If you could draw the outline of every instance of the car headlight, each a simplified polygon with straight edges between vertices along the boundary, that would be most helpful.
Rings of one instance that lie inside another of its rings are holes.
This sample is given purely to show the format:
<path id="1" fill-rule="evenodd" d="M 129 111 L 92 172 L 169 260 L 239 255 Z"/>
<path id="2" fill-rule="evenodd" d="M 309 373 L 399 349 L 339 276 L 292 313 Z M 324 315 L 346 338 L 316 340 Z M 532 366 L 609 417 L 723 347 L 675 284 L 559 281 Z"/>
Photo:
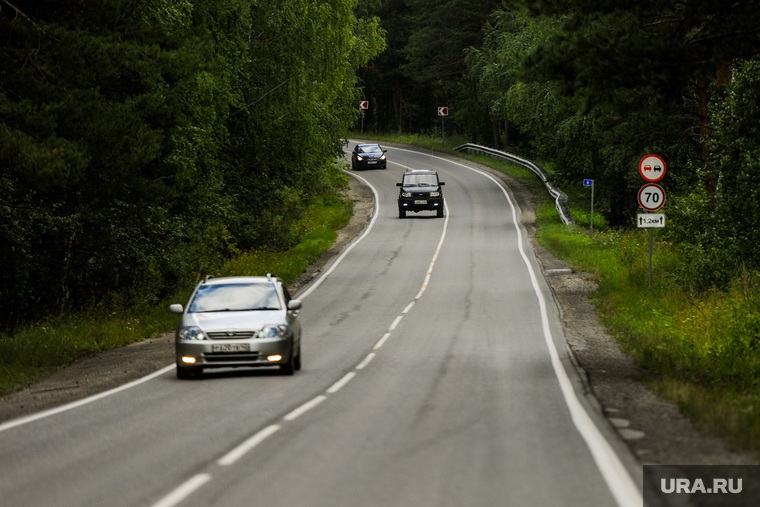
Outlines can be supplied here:
<path id="1" fill-rule="evenodd" d="M 410 197 L 413 195 L 409 192 L 402 192 L 401 195 L 403 197 Z"/>
<path id="2" fill-rule="evenodd" d="M 200 328 L 195 326 L 186 327 L 179 330 L 179 337 L 184 340 L 206 340 L 206 335 Z"/>
<path id="3" fill-rule="evenodd" d="M 274 338 L 281 337 L 286 335 L 288 331 L 287 325 L 267 325 L 269 326 L 264 326 L 258 334 L 258 338 Z"/>
<path id="4" fill-rule="evenodd" d="M 384 160 L 386 159 L 386 155 L 384 155 L 380 157 L 380 160 Z"/>
<path id="5" fill-rule="evenodd" d="M 438 197 L 440 196 L 440 192 L 431 192 L 430 195 L 432 197 Z"/>
<path id="6" fill-rule="evenodd" d="M 360 161 L 364 160 L 363 159 L 363 157 L 359 156 L 357 156 L 357 160 Z"/>

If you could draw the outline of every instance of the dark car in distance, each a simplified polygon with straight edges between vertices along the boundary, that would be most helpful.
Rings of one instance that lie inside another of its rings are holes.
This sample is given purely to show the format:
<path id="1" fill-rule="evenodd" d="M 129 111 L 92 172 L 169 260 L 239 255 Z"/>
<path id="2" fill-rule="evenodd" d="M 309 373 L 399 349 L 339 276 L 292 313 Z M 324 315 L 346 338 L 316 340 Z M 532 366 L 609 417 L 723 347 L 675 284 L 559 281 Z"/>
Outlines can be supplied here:
<path id="1" fill-rule="evenodd" d="M 401 187 L 398 198 L 398 202 L 399 218 L 405 218 L 407 211 L 419 212 L 420 211 L 435 211 L 438 217 L 444 217 L 444 197 L 442 187 L 446 183 L 439 181 L 437 172 L 426 170 L 412 170 L 404 173 L 401 183 L 396 183 L 397 187 Z"/>
<path id="2" fill-rule="evenodd" d="M 357 144 L 352 151 L 351 160 L 352 169 L 356 170 L 358 169 L 375 168 L 386 169 L 387 167 L 386 150 L 382 149 L 378 144 Z"/>

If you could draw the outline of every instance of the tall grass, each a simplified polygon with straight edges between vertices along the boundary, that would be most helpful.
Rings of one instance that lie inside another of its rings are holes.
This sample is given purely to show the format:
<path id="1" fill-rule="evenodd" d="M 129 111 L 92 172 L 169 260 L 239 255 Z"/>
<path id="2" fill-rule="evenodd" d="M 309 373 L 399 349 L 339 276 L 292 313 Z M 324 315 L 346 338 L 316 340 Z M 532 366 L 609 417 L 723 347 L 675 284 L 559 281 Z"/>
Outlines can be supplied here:
<path id="1" fill-rule="evenodd" d="M 156 305 L 145 305 L 138 307 L 124 307 L 122 296 L 114 295 L 107 297 L 88 312 L 75 315 L 65 315 L 25 327 L 10 335 L 0 335 L 0 396 L 24 387 L 62 366 L 93 353 L 126 345 L 175 328 L 179 317 L 168 313 L 167 304 L 177 302 L 186 302 L 193 288 L 187 287 L 179 293 Z M 303 238 L 300 243 L 288 251 L 261 250 L 252 252 L 243 252 L 220 268 L 215 274 L 228 275 L 262 275 L 271 271 L 288 282 L 300 275 L 307 267 L 332 245 L 337 235 L 335 231 L 347 224 L 352 214 L 353 204 L 331 196 L 313 204 L 292 229 Z"/>

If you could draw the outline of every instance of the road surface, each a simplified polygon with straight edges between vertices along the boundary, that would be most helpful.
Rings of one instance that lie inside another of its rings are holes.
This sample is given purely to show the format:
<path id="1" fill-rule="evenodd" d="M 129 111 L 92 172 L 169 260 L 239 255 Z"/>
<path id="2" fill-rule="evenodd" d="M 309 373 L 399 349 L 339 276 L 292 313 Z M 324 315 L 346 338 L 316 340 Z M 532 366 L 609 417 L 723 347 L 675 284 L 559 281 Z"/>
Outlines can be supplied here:
<path id="1" fill-rule="evenodd" d="M 303 299 L 303 370 L 292 377 L 280 377 L 274 369 L 211 371 L 198 381 L 178 381 L 171 366 L 126 389 L 37 420 L 0 424 L 0 495 L 2 505 L 15 506 L 342 506 L 642 506 L 641 495 L 625 464 L 633 461 L 580 394 L 582 387 L 569 359 L 555 304 L 536 262 L 509 191 L 493 177 L 455 162 L 409 150 L 389 148 L 389 168 L 356 173 L 376 191 L 377 210 L 365 233 L 323 271 L 322 276 L 295 296 Z M 443 219 L 428 211 L 398 219 L 396 183 L 405 169 L 436 169 L 445 185 L 447 209 Z"/>

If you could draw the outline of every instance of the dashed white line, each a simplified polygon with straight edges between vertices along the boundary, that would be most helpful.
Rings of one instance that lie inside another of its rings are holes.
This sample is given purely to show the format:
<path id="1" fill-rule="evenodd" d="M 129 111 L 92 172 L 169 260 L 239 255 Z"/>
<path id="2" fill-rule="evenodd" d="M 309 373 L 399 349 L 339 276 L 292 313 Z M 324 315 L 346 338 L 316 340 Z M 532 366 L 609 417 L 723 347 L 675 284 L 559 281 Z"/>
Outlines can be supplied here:
<path id="1" fill-rule="evenodd" d="M 400 322 L 403 319 L 403 315 L 397 317 L 396 318 L 391 325 L 389 329 L 391 331 L 395 330 L 395 329 Z"/>
<path id="2" fill-rule="evenodd" d="M 327 399 L 325 395 L 320 395 L 309 401 L 305 403 L 288 414 L 282 418 L 287 421 L 290 421 L 294 420 L 301 415 L 315 407 Z"/>
<path id="3" fill-rule="evenodd" d="M 356 374 L 355 372 L 349 372 L 342 378 L 330 387 L 326 392 L 332 394 L 338 391 L 352 379 Z"/>
<path id="4" fill-rule="evenodd" d="M 364 360 L 355 367 L 355 369 L 360 370 L 367 366 L 369 363 L 374 358 L 376 354 L 374 353 L 370 353 Z"/>
<path id="5" fill-rule="evenodd" d="M 280 425 L 273 424 L 265 428 L 258 432 L 216 462 L 217 464 L 223 466 L 228 466 L 234 463 L 245 454 L 280 429 Z"/>
<path id="6" fill-rule="evenodd" d="M 211 474 L 198 474 L 181 485 L 171 493 L 152 506 L 155 507 L 173 507 L 182 501 L 211 479 Z"/>
<path id="7" fill-rule="evenodd" d="M 409 312 L 414 305 L 415 303 L 415 301 L 412 301 L 402 312 L 402 314 L 405 314 Z"/>
<path id="8" fill-rule="evenodd" d="M 383 335 L 383 336 L 376 344 L 373 348 L 375 350 L 379 349 L 391 335 L 391 333 L 387 333 Z"/>

